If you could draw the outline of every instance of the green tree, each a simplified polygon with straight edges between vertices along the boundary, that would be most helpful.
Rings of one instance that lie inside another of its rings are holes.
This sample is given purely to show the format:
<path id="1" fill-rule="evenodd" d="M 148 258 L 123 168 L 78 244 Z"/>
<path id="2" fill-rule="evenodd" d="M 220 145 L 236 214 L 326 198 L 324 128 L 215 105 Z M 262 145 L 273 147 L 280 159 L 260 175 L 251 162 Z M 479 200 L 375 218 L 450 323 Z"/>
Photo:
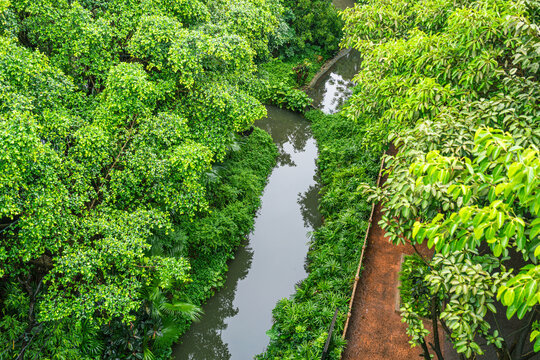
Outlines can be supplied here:
<path id="1" fill-rule="evenodd" d="M 390 139 L 398 149 L 397 155 L 386 157 L 388 179 L 383 188 L 369 190 L 373 199 L 381 200 L 384 212 L 381 224 L 394 244 L 408 242 L 415 246 L 425 242 L 436 251 L 433 259 L 425 259 L 423 285 L 431 298 L 430 306 L 409 299 L 402 308 L 403 321 L 407 322 L 412 345 L 422 345 L 426 360 L 432 351 L 442 360 L 438 335 L 430 348 L 425 339 L 428 333 L 420 316 L 430 313 L 435 336 L 439 321 L 446 335 L 463 358 L 471 359 L 493 345 L 501 359 L 527 359 L 537 355 L 540 345 L 536 323 L 538 315 L 538 205 L 538 147 L 540 143 L 538 101 L 540 94 L 538 82 L 540 34 L 538 30 L 538 3 L 525 1 L 443 1 L 388 2 L 376 0 L 365 3 L 345 12 L 345 46 L 353 46 L 364 53 L 363 68 L 356 77 L 357 89 L 343 112 L 350 120 L 364 125 L 366 129 L 365 146 L 381 150 Z M 490 320 L 498 299 L 507 307 L 507 317 L 516 316 L 523 321 L 523 328 L 514 345 Z M 527 265 L 513 271 L 506 266 L 510 256 L 521 256 Z M 535 343 L 532 353 L 523 352 L 529 340 Z M 486 345 L 477 340 L 484 338 Z"/>
<path id="2" fill-rule="evenodd" d="M 304 0 L 296 1 L 286 0 L 282 2 L 289 11 L 285 13 L 282 20 L 288 27 L 294 31 L 294 35 L 290 39 L 290 45 L 285 49 L 285 54 L 290 56 L 296 52 L 301 52 L 310 47 L 315 47 L 319 51 L 330 54 L 338 50 L 338 45 L 341 38 L 343 22 L 338 15 L 338 11 L 330 0 Z M 287 31 L 286 27 L 283 31 Z"/>
<path id="3" fill-rule="evenodd" d="M 186 327 L 171 327 L 172 320 L 184 324 L 196 310 L 183 293 L 193 274 L 185 252 L 155 252 L 155 248 L 177 246 L 174 230 L 209 212 L 208 178 L 213 164 L 224 160 L 228 151 L 235 143 L 235 132 L 243 131 L 267 113 L 259 101 L 240 88 L 238 77 L 252 77 L 256 67 L 253 60 L 268 55 L 268 37 L 274 32 L 282 7 L 278 1 L 117 0 L 109 1 L 80 0 L 40 1 L 13 0 L 0 2 L 0 315 L 0 352 L 2 358 L 115 358 L 166 357 L 170 345 Z M 227 241 L 236 244 L 236 240 L 206 238 L 201 247 Z"/>

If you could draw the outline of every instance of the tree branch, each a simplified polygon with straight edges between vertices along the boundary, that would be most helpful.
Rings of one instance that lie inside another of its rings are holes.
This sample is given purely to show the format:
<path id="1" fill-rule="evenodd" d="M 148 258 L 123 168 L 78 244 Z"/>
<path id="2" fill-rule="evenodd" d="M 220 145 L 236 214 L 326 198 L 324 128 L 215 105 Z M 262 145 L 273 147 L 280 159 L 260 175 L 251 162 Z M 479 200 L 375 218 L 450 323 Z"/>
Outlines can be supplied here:
<path id="1" fill-rule="evenodd" d="M 115 158 L 112 164 L 107 171 L 105 177 L 103 178 L 105 182 L 109 177 L 112 170 L 113 170 L 120 158 L 123 154 L 125 150 L 126 147 L 132 138 L 132 131 L 134 127 L 136 119 L 137 119 L 137 115 L 134 115 L 129 127 L 128 132 L 128 136 L 126 140 Z M 96 204 L 96 203 L 99 198 L 99 194 L 101 191 L 101 187 L 105 184 L 100 184 L 99 186 L 99 190 L 97 191 L 97 195 L 92 201 L 89 207 L 89 209 L 93 209 Z"/>
<path id="2" fill-rule="evenodd" d="M 431 313 L 433 326 L 433 330 L 434 346 L 430 343 L 438 358 L 438 360 L 444 360 L 444 358 L 441 351 L 439 338 L 438 321 L 439 314 L 438 309 L 437 299 L 436 296 L 432 296 L 431 307 Z"/>
<path id="3" fill-rule="evenodd" d="M 425 360 L 431 360 L 431 358 L 428 347 L 427 346 L 424 338 L 423 337 L 420 341 L 420 343 L 424 352 L 422 355 L 423 356 Z"/>

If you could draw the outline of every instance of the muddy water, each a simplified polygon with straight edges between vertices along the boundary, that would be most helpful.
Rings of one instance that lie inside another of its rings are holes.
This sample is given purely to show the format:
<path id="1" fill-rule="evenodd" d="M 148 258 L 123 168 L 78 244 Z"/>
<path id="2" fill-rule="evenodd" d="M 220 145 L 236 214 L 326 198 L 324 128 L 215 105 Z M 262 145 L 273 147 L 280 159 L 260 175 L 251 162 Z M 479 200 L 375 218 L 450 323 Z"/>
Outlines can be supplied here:
<path id="1" fill-rule="evenodd" d="M 285 110 L 268 107 L 268 118 L 255 124 L 270 133 L 279 150 L 278 165 L 273 169 L 263 195 L 261 208 L 256 218 L 254 230 L 245 247 L 241 247 L 230 264 L 225 285 L 203 308 L 205 314 L 200 322 L 195 324 L 181 339 L 182 343 L 174 349 L 175 359 L 219 360 L 224 359 L 250 359 L 264 351 L 269 341 L 266 331 L 272 327 L 272 310 L 279 299 L 289 297 L 294 291 L 294 285 L 307 276 L 304 267 L 305 259 L 308 249 L 309 233 L 321 223 L 317 207 L 318 187 L 315 179 L 317 148 L 308 123 L 303 117 Z"/>
<path id="2" fill-rule="evenodd" d="M 353 7 L 355 2 L 354 0 L 334 0 L 333 3 L 338 9 L 343 9 L 341 10 L 351 7 Z"/>

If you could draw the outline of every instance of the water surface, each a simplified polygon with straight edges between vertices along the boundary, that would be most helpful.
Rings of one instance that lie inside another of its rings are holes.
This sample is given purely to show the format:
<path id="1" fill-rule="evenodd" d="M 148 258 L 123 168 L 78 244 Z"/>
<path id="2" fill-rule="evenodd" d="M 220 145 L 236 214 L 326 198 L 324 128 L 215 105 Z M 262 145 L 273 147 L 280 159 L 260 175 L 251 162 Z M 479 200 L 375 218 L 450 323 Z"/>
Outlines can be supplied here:
<path id="1" fill-rule="evenodd" d="M 353 78 L 359 71 L 361 62 L 360 53 L 353 49 L 346 55 L 335 63 L 324 75 L 320 77 L 314 87 L 309 93 L 310 97 L 314 99 L 313 106 L 320 109 L 327 114 L 331 114 L 336 113 L 343 104 L 352 94 Z"/>
<path id="2" fill-rule="evenodd" d="M 308 123 L 302 116 L 269 106 L 267 118 L 255 124 L 267 131 L 272 137 L 279 150 L 278 164 L 272 171 L 262 197 L 262 204 L 255 221 L 255 227 L 246 244 L 237 251 L 234 261 L 230 262 L 225 286 L 203 306 L 204 315 L 200 323 L 194 323 L 190 330 L 181 338 L 182 343 L 174 349 L 175 359 L 219 360 L 224 359 L 247 360 L 264 351 L 269 341 L 266 331 L 272 326 L 272 310 L 279 299 L 288 297 L 295 292 L 294 285 L 307 276 L 304 267 L 310 232 L 319 225 L 321 217 L 317 209 L 318 199 L 318 187 L 315 179 L 317 148 Z"/>
<path id="3" fill-rule="evenodd" d="M 334 0 L 333 3 L 335 7 L 342 10 L 354 6 L 355 2 L 354 0 Z"/>

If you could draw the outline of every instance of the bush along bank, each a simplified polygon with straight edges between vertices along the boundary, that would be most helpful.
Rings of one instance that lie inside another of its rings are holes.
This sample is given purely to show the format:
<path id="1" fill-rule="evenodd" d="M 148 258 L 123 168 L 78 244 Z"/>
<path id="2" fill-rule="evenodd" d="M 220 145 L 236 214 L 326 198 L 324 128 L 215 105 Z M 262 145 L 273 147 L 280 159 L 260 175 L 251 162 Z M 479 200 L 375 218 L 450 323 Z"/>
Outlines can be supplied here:
<path id="1" fill-rule="evenodd" d="M 314 232 L 308 256 L 308 277 L 299 284 L 296 292 L 291 298 L 281 300 L 273 311 L 274 323 L 268 334 L 271 340 L 266 352 L 256 358 L 261 359 L 320 359 L 328 334 L 328 330 L 336 308 L 339 312 L 332 339 L 329 359 L 339 359 L 345 344 L 341 337 L 348 310 L 348 302 L 371 209 L 371 205 L 357 188 L 363 181 L 374 185 L 378 174 L 380 154 L 367 151 L 360 146 L 363 135 L 362 124 L 349 121 L 339 115 L 326 115 L 318 110 L 306 112 L 306 118 L 312 122 L 312 128 L 319 147 L 318 166 L 323 187 L 321 191 L 320 211 L 325 220 L 323 225 Z"/>
<path id="2" fill-rule="evenodd" d="M 298 89 L 311 80 L 324 64 L 326 58 L 317 59 L 316 55 L 312 53 L 305 53 L 290 59 L 273 58 L 268 61 L 258 65 L 258 71 L 256 77 L 251 76 L 243 78 L 241 82 L 242 88 L 252 96 L 256 98 L 262 103 L 269 105 L 273 105 L 283 109 L 302 113 L 308 109 L 313 100 L 303 91 Z M 313 61 L 307 59 L 316 59 Z"/>
<path id="3" fill-rule="evenodd" d="M 247 78 L 243 81 L 242 86 L 247 93 L 259 100 L 263 104 L 276 106 L 280 108 L 296 112 L 303 112 L 311 105 L 312 101 L 306 93 L 295 88 L 295 86 L 285 82 L 272 83 L 266 79 L 261 77 L 262 78 Z"/>
<path id="4" fill-rule="evenodd" d="M 210 201 L 210 213 L 191 222 L 186 221 L 177 227 L 174 235 L 165 241 L 160 238 L 160 243 L 167 247 L 168 251 L 178 248 L 182 250 L 181 254 L 188 259 L 191 265 L 191 281 L 180 291 L 187 302 L 200 306 L 225 284 L 228 260 L 233 259 L 236 251 L 253 228 L 255 215 L 260 206 L 260 198 L 268 179 L 268 176 L 276 164 L 277 150 L 270 136 L 263 130 L 256 128 L 249 137 L 238 137 L 236 142 L 223 162 L 214 166 L 209 178 L 208 193 Z M 165 346 L 167 350 L 178 337 L 188 329 L 193 319 L 185 316 L 172 325 L 178 328 L 176 337 L 172 337 Z M 166 329 L 162 329 L 160 333 L 167 335 Z"/>

